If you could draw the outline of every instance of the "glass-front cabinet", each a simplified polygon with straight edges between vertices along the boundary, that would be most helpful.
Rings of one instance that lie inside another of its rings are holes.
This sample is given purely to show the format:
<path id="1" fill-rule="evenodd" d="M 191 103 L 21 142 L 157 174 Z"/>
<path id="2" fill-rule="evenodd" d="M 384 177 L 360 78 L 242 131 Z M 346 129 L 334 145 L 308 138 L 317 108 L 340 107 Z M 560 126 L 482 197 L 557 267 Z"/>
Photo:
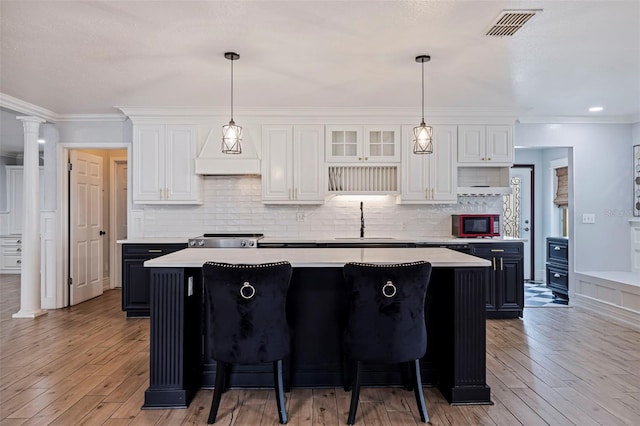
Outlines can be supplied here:
<path id="1" fill-rule="evenodd" d="M 326 162 L 347 162 L 351 163 L 366 162 L 377 163 L 400 162 L 400 126 L 369 126 L 347 125 L 327 125 L 326 130 Z"/>

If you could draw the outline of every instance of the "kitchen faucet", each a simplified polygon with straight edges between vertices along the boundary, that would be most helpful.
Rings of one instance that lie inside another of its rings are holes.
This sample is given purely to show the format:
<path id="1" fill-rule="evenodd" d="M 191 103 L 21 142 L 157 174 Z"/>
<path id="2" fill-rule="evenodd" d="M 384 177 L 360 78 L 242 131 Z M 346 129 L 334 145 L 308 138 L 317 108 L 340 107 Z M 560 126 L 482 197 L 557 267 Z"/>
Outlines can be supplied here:
<path id="1" fill-rule="evenodd" d="M 360 238 L 364 238 L 364 227 L 365 229 L 363 210 L 363 202 L 360 202 L 360 218 L 361 222 L 360 231 Z"/>

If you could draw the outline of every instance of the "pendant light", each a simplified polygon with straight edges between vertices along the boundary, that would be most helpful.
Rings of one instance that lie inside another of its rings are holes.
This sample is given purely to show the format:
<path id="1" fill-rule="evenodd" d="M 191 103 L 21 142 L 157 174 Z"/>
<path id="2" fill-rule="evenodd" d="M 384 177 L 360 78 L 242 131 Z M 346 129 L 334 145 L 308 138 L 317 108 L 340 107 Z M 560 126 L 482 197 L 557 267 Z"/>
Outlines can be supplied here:
<path id="1" fill-rule="evenodd" d="M 242 127 L 236 125 L 233 119 L 233 61 L 239 59 L 239 54 L 232 52 L 226 52 L 224 55 L 225 58 L 231 61 L 231 118 L 229 124 L 224 126 L 223 127 L 222 152 L 226 154 L 240 154 L 242 151 L 241 147 L 242 133 Z"/>
<path id="2" fill-rule="evenodd" d="M 414 141 L 413 154 L 433 154 L 433 127 L 425 125 L 424 116 L 424 63 L 430 61 L 430 55 L 420 55 L 415 58 L 415 61 L 422 64 L 422 119 L 420 124 L 418 127 L 414 127 Z"/>

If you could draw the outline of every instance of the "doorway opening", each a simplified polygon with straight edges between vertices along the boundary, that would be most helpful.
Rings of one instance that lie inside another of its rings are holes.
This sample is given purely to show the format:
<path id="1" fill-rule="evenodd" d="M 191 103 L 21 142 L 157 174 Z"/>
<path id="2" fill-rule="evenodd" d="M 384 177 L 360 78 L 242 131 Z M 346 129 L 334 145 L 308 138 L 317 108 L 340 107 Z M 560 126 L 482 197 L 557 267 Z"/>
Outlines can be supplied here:
<path id="1" fill-rule="evenodd" d="M 121 258 L 120 247 L 115 241 L 126 238 L 127 218 L 127 190 L 128 186 L 127 149 L 117 148 L 71 148 L 63 150 L 66 163 L 64 174 L 65 188 L 63 195 L 66 207 L 63 219 L 67 229 L 64 233 L 67 261 L 65 266 L 67 306 L 71 306 L 101 295 L 106 290 L 121 286 L 120 269 Z"/>

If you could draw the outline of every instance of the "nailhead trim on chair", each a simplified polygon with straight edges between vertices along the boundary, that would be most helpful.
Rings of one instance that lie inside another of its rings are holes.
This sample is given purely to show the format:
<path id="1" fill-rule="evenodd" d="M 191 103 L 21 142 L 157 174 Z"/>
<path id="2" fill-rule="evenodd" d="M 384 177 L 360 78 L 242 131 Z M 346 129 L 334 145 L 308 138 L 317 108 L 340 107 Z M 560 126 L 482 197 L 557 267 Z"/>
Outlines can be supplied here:
<path id="1" fill-rule="evenodd" d="M 254 264 L 239 264 L 223 263 L 211 261 L 207 261 L 209 262 L 205 262 L 205 265 L 217 266 L 230 268 L 249 269 L 261 267 L 269 267 L 290 264 L 290 262 L 286 261 L 282 261 L 270 263 Z"/>
<path id="2" fill-rule="evenodd" d="M 372 263 L 368 263 L 350 262 L 346 264 L 358 266 L 377 267 L 390 267 L 388 268 L 397 267 L 406 267 L 410 266 L 421 265 L 429 263 L 430 262 L 424 261 L 416 261 L 412 262 L 394 264 Z"/>

